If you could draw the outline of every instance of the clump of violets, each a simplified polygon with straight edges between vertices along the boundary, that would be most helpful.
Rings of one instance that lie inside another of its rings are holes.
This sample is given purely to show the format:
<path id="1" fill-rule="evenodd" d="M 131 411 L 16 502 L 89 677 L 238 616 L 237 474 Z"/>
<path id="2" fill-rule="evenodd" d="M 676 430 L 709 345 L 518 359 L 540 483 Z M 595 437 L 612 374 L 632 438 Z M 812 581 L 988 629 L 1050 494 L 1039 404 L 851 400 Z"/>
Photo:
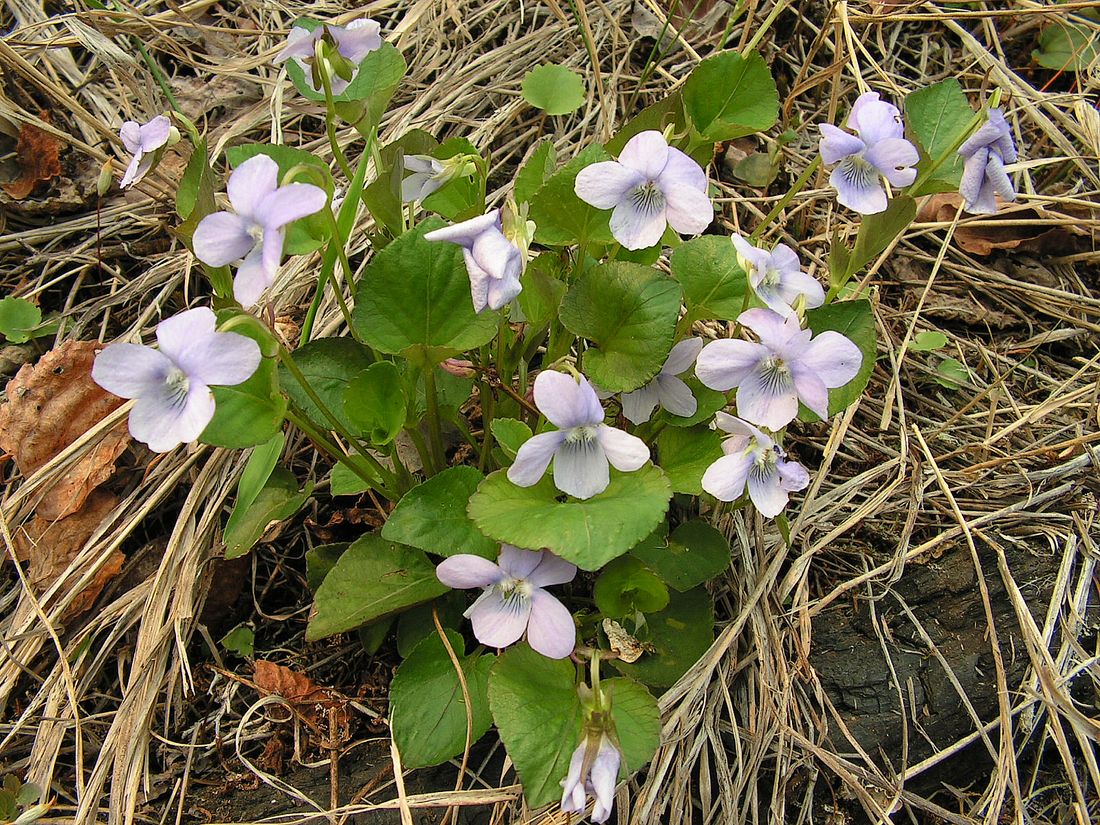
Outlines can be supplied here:
<path id="1" fill-rule="evenodd" d="M 227 193 L 234 211 L 221 211 L 205 216 L 197 226 L 192 241 L 195 255 L 202 262 L 215 267 L 236 263 L 238 268 L 234 281 L 234 298 L 246 308 L 255 304 L 264 290 L 273 283 L 281 260 L 286 226 L 294 221 L 315 213 L 326 207 L 327 196 L 324 190 L 312 184 L 294 183 L 279 186 L 279 169 L 276 162 L 265 155 L 256 155 L 242 163 L 231 173 L 227 185 Z"/>
<path id="2" fill-rule="evenodd" d="M 724 339 L 711 342 L 704 347 L 697 360 L 696 373 L 705 386 L 724 392 L 736 387 L 736 409 L 741 418 L 774 431 L 782 429 L 797 416 L 799 401 L 823 419 L 828 417 L 828 390 L 842 386 L 854 378 L 862 363 L 862 353 L 850 339 L 838 332 L 826 331 L 814 337 L 810 330 L 802 330 L 797 316 L 784 317 L 768 309 L 749 309 L 738 317 L 738 323 L 755 333 L 760 343 L 737 339 Z"/>
<path id="3" fill-rule="evenodd" d="M 803 272 L 797 254 L 786 244 L 780 243 L 769 251 L 757 247 L 741 236 L 734 234 L 731 239 L 754 292 L 758 298 L 776 313 L 786 316 L 794 313 L 792 307 L 799 297 L 803 298 L 805 308 L 812 309 L 824 304 L 825 294 L 824 289 L 816 279 Z"/>
<path id="4" fill-rule="evenodd" d="M 362 19 L 351 22 L 347 27 L 332 24 L 322 24 L 311 30 L 298 24 L 292 27 L 285 46 L 275 58 L 276 64 L 293 58 L 303 69 L 307 83 L 314 92 L 323 92 L 322 70 L 329 76 L 332 95 L 338 95 L 344 92 L 357 74 L 359 65 L 368 54 L 381 46 L 380 25 L 375 20 Z M 317 59 L 319 46 L 321 58 Z"/>
<path id="5" fill-rule="evenodd" d="M 751 501 L 763 516 L 771 518 L 783 511 L 789 499 L 789 493 L 803 489 L 809 484 L 809 476 L 805 468 L 797 462 L 786 460 L 786 454 L 771 437 L 747 422 L 719 411 L 716 417 L 715 426 L 731 435 L 721 444 L 724 455 L 708 467 L 702 478 L 702 488 L 719 500 L 729 502 L 738 499 L 747 490 Z"/>
<path id="6" fill-rule="evenodd" d="M 155 452 L 167 452 L 180 444 L 195 441 L 215 415 L 215 400 L 210 390 L 211 385 L 237 385 L 250 378 L 260 364 L 261 354 L 258 344 L 250 338 L 233 332 L 217 332 L 215 314 L 209 308 L 195 308 L 163 321 L 157 326 L 156 335 L 159 349 L 132 343 L 113 343 L 97 354 L 91 373 L 93 380 L 107 391 L 124 398 L 137 400 L 129 416 L 129 432 Z"/>
<path id="7" fill-rule="evenodd" d="M 583 814 L 588 794 L 595 799 L 591 818 L 593 822 L 602 823 L 608 819 L 612 810 L 622 754 L 604 731 L 588 736 L 579 744 L 572 755 L 567 776 L 562 782 L 563 792 L 561 803 L 562 812 Z"/>
<path id="8" fill-rule="evenodd" d="M 989 109 L 987 121 L 959 147 L 958 153 L 964 158 L 964 168 L 960 184 L 960 194 L 963 198 L 965 211 L 975 214 L 992 214 L 997 212 L 996 194 L 1010 202 L 1016 199 L 1012 182 L 1004 168 L 1005 163 L 1013 163 L 1018 159 L 1010 128 L 1000 108 Z"/>
<path id="9" fill-rule="evenodd" d="M 517 642 L 526 632 L 528 642 L 534 650 L 550 658 L 561 659 L 573 652 L 576 638 L 575 624 L 568 608 L 543 588 L 572 581 L 576 574 L 576 566 L 546 551 L 531 551 L 503 543 L 496 563 L 474 554 L 457 554 L 441 562 L 436 571 L 440 581 L 449 587 L 463 589 L 480 587 L 484 591 L 463 614 L 471 620 L 475 637 L 489 647 L 502 648 Z"/>
<path id="10" fill-rule="evenodd" d="M 696 414 L 697 402 L 689 387 L 677 376 L 692 367 L 703 345 L 703 340 L 696 338 L 687 338 L 674 346 L 657 376 L 642 388 L 624 393 L 621 398 L 623 415 L 635 425 L 648 421 L 658 405 L 674 415 L 688 417 Z"/>
<path id="11" fill-rule="evenodd" d="M 603 423 L 604 413 L 595 391 L 583 376 L 574 377 L 552 370 L 544 370 L 534 381 L 534 401 L 539 410 L 558 430 L 537 434 L 523 443 L 506 475 L 511 482 L 523 488 L 539 482 L 552 460 L 554 483 L 558 490 L 581 499 L 587 499 L 605 490 L 610 482 L 609 464 L 624 472 L 636 471 L 650 458 L 649 449 L 641 439 Z"/>
<path id="12" fill-rule="evenodd" d="M 143 124 L 133 121 L 125 121 L 120 130 L 120 137 L 126 149 L 132 156 L 120 185 L 123 189 L 138 183 L 152 168 L 159 156 L 161 150 L 168 145 L 174 131 L 168 116 L 160 115 Z"/>
<path id="13" fill-rule="evenodd" d="M 426 233 L 425 240 L 457 243 L 462 249 L 471 286 L 471 294 L 474 310 L 479 313 L 486 309 L 497 310 L 509 303 L 522 289 L 519 278 L 524 264 L 524 254 L 502 232 L 501 210 L 495 209 L 483 215 L 466 221 Z"/>
<path id="14" fill-rule="evenodd" d="M 661 132 L 645 131 L 636 135 L 627 142 L 617 160 L 590 164 L 578 173 L 575 183 L 575 192 L 580 199 L 599 209 L 613 209 L 609 226 L 615 239 L 626 249 L 635 250 L 651 247 L 659 242 L 668 225 L 681 234 L 700 234 L 713 220 L 713 208 L 707 193 L 707 178 L 700 165 L 683 152 L 668 145 Z"/>
<path id="15" fill-rule="evenodd" d="M 820 124 L 820 153 L 825 165 L 837 164 L 830 176 L 830 183 L 837 192 L 837 201 L 861 214 L 874 214 L 886 210 L 888 201 L 882 182 L 883 177 L 894 187 L 909 186 L 915 179 L 919 153 L 912 143 L 903 137 L 904 129 L 898 108 L 880 99 L 876 92 L 868 92 L 858 97 L 848 117 L 847 126 L 857 134 L 853 135 L 830 124 Z"/>

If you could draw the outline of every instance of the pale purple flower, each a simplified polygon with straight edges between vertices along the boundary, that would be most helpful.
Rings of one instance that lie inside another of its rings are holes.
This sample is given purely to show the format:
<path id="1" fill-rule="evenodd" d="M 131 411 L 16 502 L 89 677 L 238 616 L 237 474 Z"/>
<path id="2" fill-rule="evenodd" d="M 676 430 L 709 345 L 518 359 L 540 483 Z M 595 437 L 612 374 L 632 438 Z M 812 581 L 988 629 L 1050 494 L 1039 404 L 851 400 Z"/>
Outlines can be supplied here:
<path id="1" fill-rule="evenodd" d="M 412 173 L 402 180 L 401 198 L 403 202 L 409 203 L 421 201 L 442 187 L 449 179 L 449 173 L 447 167 L 439 160 L 428 155 L 405 155 L 402 162 L 405 171 Z"/>
<path id="2" fill-rule="evenodd" d="M 359 65 L 367 55 L 381 46 L 380 25 L 375 20 L 359 19 L 345 27 L 333 24 L 319 25 L 311 31 L 300 25 L 292 27 L 285 46 L 275 58 L 276 64 L 292 58 L 303 68 L 307 84 L 315 92 L 321 92 L 323 88 L 320 78 L 314 76 L 314 61 L 317 43 L 326 37 L 341 58 L 348 62 L 342 66 L 335 61 L 329 65 L 332 95 L 339 95 L 347 89 L 357 72 Z"/>
<path id="3" fill-rule="evenodd" d="M 969 138 L 960 147 L 958 152 L 965 160 L 963 173 L 960 184 L 960 194 L 963 198 L 965 211 L 976 214 L 992 214 L 997 212 L 995 193 L 1007 201 L 1015 201 L 1015 192 L 1011 181 L 1004 168 L 1004 164 L 1016 162 L 1017 154 L 1010 128 L 1000 108 L 989 109 L 987 121 Z"/>
<path id="4" fill-rule="evenodd" d="M 127 151 L 133 156 L 119 185 L 123 188 L 130 187 L 142 179 L 152 167 L 156 157 L 156 152 L 167 144 L 171 133 L 171 122 L 167 116 L 159 115 L 142 125 L 134 121 L 125 121 L 120 130 L 120 137 Z"/>
<path id="5" fill-rule="evenodd" d="M 325 207 L 327 196 L 324 190 L 312 184 L 294 183 L 278 186 L 279 169 L 276 161 L 265 155 L 256 155 L 240 164 L 231 174 L 227 186 L 227 194 L 235 212 L 221 211 L 205 216 L 194 231 L 193 247 L 196 258 L 211 266 L 218 267 L 237 262 L 239 267 L 234 282 L 234 297 L 246 308 L 255 304 L 264 290 L 273 283 L 281 260 L 286 226 L 294 221 L 315 213 Z"/>
<path id="6" fill-rule="evenodd" d="M 697 401 L 688 386 L 677 376 L 690 368 L 703 346 L 703 340 L 696 338 L 688 338 L 674 345 L 659 374 L 642 388 L 622 394 L 622 408 L 624 416 L 635 425 L 648 421 L 657 405 L 675 415 L 686 417 L 694 415 L 697 408 Z"/>
<path id="7" fill-rule="evenodd" d="M 215 401 L 209 387 L 213 385 L 236 385 L 248 380 L 260 364 L 261 354 L 258 344 L 250 338 L 233 332 L 216 332 L 216 317 L 209 308 L 195 308 L 181 313 L 160 323 L 155 330 L 159 349 L 131 343 L 113 343 L 97 354 L 91 373 L 93 380 L 107 391 L 124 398 L 137 399 L 129 417 L 129 429 L 132 436 L 156 452 L 164 452 L 197 439 L 215 414 Z"/>
<path id="8" fill-rule="evenodd" d="M 575 647 L 576 629 L 572 616 L 564 605 L 544 589 L 548 586 L 568 583 L 575 577 L 577 567 L 547 551 L 531 551 L 503 543 L 496 563 L 473 554 L 457 554 L 441 562 L 437 568 L 437 578 L 451 588 L 481 588 L 485 590 L 463 614 L 471 620 L 475 637 L 483 644 L 496 648 L 503 648 L 519 640 L 526 632 L 528 642 L 533 649 L 549 658 L 560 659 L 569 655 Z"/>
<path id="9" fill-rule="evenodd" d="M 624 472 L 636 471 L 650 458 L 649 449 L 641 439 L 603 423 L 604 412 L 594 390 L 583 376 L 577 379 L 557 371 L 543 370 L 534 381 L 534 400 L 539 410 L 559 430 L 536 434 L 523 444 L 507 474 L 510 481 L 521 487 L 531 486 L 540 481 L 552 459 L 554 482 L 558 490 L 581 499 L 587 499 L 605 490 L 609 483 L 609 463 Z"/>
<path id="10" fill-rule="evenodd" d="M 797 416 L 799 401 L 824 420 L 828 415 L 828 389 L 842 387 L 854 378 L 862 363 L 862 353 L 854 343 L 839 332 L 825 331 L 813 338 L 812 331 L 801 329 L 797 316 L 784 317 L 768 309 L 754 308 L 741 314 L 737 322 L 757 334 L 759 343 L 736 339 L 723 339 L 711 342 L 704 347 L 697 360 L 696 373 L 704 385 L 723 392 L 735 387 L 737 412 L 741 418 L 774 431 L 780 430 Z"/>
<path id="11" fill-rule="evenodd" d="M 522 289 L 519 279 L 523 264 L 523 256 L 520 250 L 503 235 L 500 209 L 495 209 L 479 217 L 426 233 L 425 240 L 450 242 L 461 245 L 470 281 L 472 302 L 475 312 L 480 312 L 487 308 L 497 310 L 509 303 Z"/>
<path id="12" fill-rule="evenodd" d="M 719 411 L 716 418 L 717 427 L 732 435 L 722 443 L 724 455 L 709 466 L 702 477 L 702 488 L 719 500 L 728 502 L 736 500 L 748 489 L 749 496 L 758 511 L 766 517 L 772 518 L 782 512 L 788 501 L 790 492 L 804 489 L 809 483 L 809 476 L 802 464 L 786 460 L 786 454 L 770 437 L 749 423 Z"/>
<path id="13" fill-rule="evenodd" d="M 868 92 L 858 97 L 848 118 L 848 128 L 856 132 L 858 137 L 829 124 L 820 124 L 820 150 L 823 162 L 827 165 L 838 164 L 830 176 L 830 183 L 837 191 L 838 202 L 862 214 L 873 214 L 884 211 L 887 206 L 887 195 L 882 183 L 883 176 L 894 187 L 906 187 L 915 180 L 916 170 L 913 166 L 920 158 L 914 145 L 903 137 L 904 130 L 898 109 L 893 105 L 880 100 L 876 92 Z"/>
<path id="14" fill-rule="evenodd" d="M 578 173 L 575 183 L 575 192 L 580 199 L 599 209 L 614 209 L 610 221 L 611 233 L 622 246 L 630 250 L 647 248 L 657 243 L 668 225 L 681 234 L 700 234 L 713 220 L 713 208 L 707 193 L 707 178 L 700 165 L 680 150 L 668 146 L 663 135 L 657 131 L 645 131 L 634 136 L 625 145 L 617 160 L 590 164 Z"/>
<path id="15" fill-rule="evenodd" d="M 605 733 L 601 733 L 598 740 L 587 736 L 574 751 L 566 778 L 562 781 L 563 793 L 561 803 L 562 811 L 568 813 L 582 813 L 585 809 L 586 795 L 591 795 L 595 801 L 591 818 L 593 822 L 602 823 L 607 820 L 612 809 L 622 754 Z"/>
<path id="16" fill-rule="evenodd" d="M 805 297 L 805 308 L 816 308 L 824 303 L 825 291 L 817 280 L 803 272 L 797 254 L 788 245 L 780 243 L 769 251 L 755 247 L 747 239 L 735 234 L 731 239 L 756 296 L 775 312 L 787 316 L 793 313 L 792 306 L 800 295 Z"/>

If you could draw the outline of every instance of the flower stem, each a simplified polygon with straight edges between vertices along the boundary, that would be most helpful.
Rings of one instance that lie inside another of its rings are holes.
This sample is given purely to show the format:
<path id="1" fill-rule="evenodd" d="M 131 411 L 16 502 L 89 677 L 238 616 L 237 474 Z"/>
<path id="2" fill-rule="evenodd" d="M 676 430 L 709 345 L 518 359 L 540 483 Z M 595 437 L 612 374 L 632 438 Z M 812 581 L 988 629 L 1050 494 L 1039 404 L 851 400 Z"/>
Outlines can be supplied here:
<path id="1" fill-rule="evenodd" d="M 776 204 L 755 230 L 750 237 L 750 243 L 756 244 L 759 237 L 779 214 L 805 185 L 821 164 L 821 158 L 818 154 L 796 180 L 792 187 Z"/>
<path id="2" fill-rule="evenodd" d="M 347 178 L 351 180 L 354 176 L 347 158 L 338 143 L 335 124 L 336 116 L 335 105 L 328 65 L 321 55 L 321 41 L 317 45 L 316 63 L 320 68 L 319 72 L 325 97 L 326 109 L 326 132 L 334 157 Z"/>
<path id="3" fill-rule="evenodd" d="M 443 444 L 440 414 L 434 371 L 434 366 L 427 364 L 424 370 L 424 380 L 428 423 L 432 462 L 434 466 L 433 473 L 441 471 L 445 466 L 445 452 Z"/>
<path id="4" fill-rule="evenodd" d="M 358 455 L 345 453 L 310 422 L 304 417 L 292 411 L 287 411 L 287 419 L 301 431 L 318 447 L 334 461 L 343 461 L 361 479 L 388 499 L 392 501 L 398 500 L 400 496 L 394 491 L 390 489 L 368 470 Z"/>

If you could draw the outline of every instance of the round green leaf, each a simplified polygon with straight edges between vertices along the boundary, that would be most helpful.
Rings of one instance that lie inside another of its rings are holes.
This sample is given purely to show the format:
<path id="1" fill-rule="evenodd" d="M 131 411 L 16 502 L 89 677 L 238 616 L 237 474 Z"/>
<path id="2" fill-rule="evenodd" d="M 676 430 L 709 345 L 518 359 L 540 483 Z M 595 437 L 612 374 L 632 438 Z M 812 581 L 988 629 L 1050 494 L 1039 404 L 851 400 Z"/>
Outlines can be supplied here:
<path id="1" fill-rule="evenodd" d="M 730 564 L 730 551 L 728 543 L 723 534 L 704 520 L 693 520 L 683 523 L 666 539 L 660 535 L 655 535 L 644 541 L 631 550 L 631 555 L 641 560 L 665 582 L 676 590 L 683 592 L 703 583 L 725 571 Z"/>
<path id="2" fill-rule="evenodd" d="M 536 224 L 535 241 L 550 246 L 563 246 L 579 242 L 610 243 L 614 240 L 609 228 L 610 210 L 599 210 L 583 201 L 576 195 L 574 187 L 576 178 L 581 169 L 589 165 L 610 159 L 606 151 L 599 145 L 588 146 L 575 158 L 547 179 L 530 200 L 530 217 Z"/>
<path id="3" fill-rule="evenodd" d="M 30 339 L 29 332 L 40 323 L 42 318 L 40 309 L 29 301 L 21 298 L 7 297 L 0 301 L 0 331 L 10 343 L 23 343 Z"/>
<path id="4" fill-rule="evenodd" d="M 739 263 L 735 248 L 726 236 L 703 236 L 685 242 L 672 253 L 669 263 L 672 274 L 683 288 L 684 302 L 691 320 L 736 320 L 745 307 L 744 298 L 748 278 Z"/>
<path id="5" fill-rule="evenodd" d="M 660 742 L 661 725 L 659 708 L 656 700 L 645 686 L 627 678 L 620 677 L 602 680 L 601 689 L 611 698 L 611 714 L 622 758 L 620 774 L 625 778 L 648 763 L 653 756 Z"/>
<path id="6" fill-rule="evenodd" d="M 722 456 L 721 437 L 720 433 L 705 426 L 688 427 L 666 427 L 659 433 L 656 443 L 658 464 L 668 477 L 674 492 L 702 495 L 701 479 L 707 468 Z"/>
<path id="7" fill-rule="evenodd" d="M 613 666 L 621 672 L 654 687 L 669 687 L 696 661 L 706 652 L 713 640 L 714 615 L 711 597 L 705 588 L 699 587 L 684 593 L 672 592 L 668 607 L 661 612 L 647 615 L 645 625 L 635 634 L 640 641 L 650 643 L 654 649 L 632 664 L 612 659 Z"/>
<path id="8" fill-rule="evenodd" d="M 670 351 L 681 304 L 681 290 L 676 281 L 649 267 L 626 262 L 612 261 L 590 268 L 566 295 L 560 308 L 560 320 L 567 329 L 593 343 L 584 353 L 584 372 L 595 384 L 609 392 L 630 391 L 642 386 L 659 373 Z"/>
<path id="9" fill-rule="evenodd" d="M 490 426 L 493 437 L 508 457 L 514 459 L 520 446 L 533 435 L 530 429 L 524 422 L 513 419 L 506 419 L 494 418 Z"/>
<path id="10" fill-rule="evenodd" d="M 571 113 L 583 105 L 585 101 L 585 92 L 583 80 L 580 75 L 561 65 L 543 64 L 527 73 L 522 81 L 522 95 L 527 102 L 551 115 L 561 115 Z"/>
<path id="11" fill-rule="evenodd" d="M 422 549 L 428 552 L 447 557 L 461 553 L 469 553 L 495 560 L 499 552 L 499 543 L 481 533 L 467 515 L 468 501 L 484 477 L 474 466 L 457 466 L 443 471 L 405 494 L 392 512 L 382 530 L 383 537 Z"/>
<path id="12" fill-rule="evenodd" d="M 597 570 L 612 559 L 625 553 L 653 530 L 664 519 L 671 493 L 668 480 L 658 468 L 649 463 L 634 473 L 621 473 L 612 469 L 610 484 L 604 492 L 587 500 L 558 500 L 559 494 L 549 477 L 528 488 L 518 487 L 509 481 L 503 469 L 487 477 L 469 501 L 468 513 L 479 529 L 492 538 L 524 548 L 546 548 L 586 570 Z"/>
<path id="13" fill-rule="evenodd" d="M 863 360 L 859 370 L 853 380 L 841 387 L 829 390 L 829 415 L 834 415 L 844 410 L 858 399 L 866 387 L 874 367 L 877 351 L 875 320 L 869 301 L 863 299 L 833 303 L 806 312 L 806 322 L 815 335 L 828 330 L 840 332 L 854 342 L 863 354 Z"/>
<path id="14" fill-rule="evenodd" d="M 777 89 L 768 67 L 760 55 L 754 51 L 744 58 L 737 52 L 731 50 L 721 52 L 701 62 L 692 72 L 685 83 L 682 92 L 685 111 L 697 131 L 709 141 L 729 140 L 769 129 L 778 119 L 779 110 Z"/>
<path id="15" fill-rule="evenodd" d="M 245 382 L 232 386 L 217 386 L 210 388 L 216 401 L 215 414 L 199 438 L 202 443 L 229 448 L 244 448 L 266 443 L 280 433 L 287 409 L 287 399 L 280 393 L 275 359 L 264 357 L 253 375 Z M 260 336 L 249 326 L 234 327 L 233 331 L 258 340 Z M 265 341 L 259 340 L 262 349 Z"/>
<path id="16" fill-rule="evenodd" d="M 291 357 L 325 407 L 346 428 L 354 432 L 359 432 L 346 414 L 344 401 L 346 391 L 352 379 L 371 366 L 373 359 L 368 350 L 351 338 L 343 337 L 314 339 L 291 353 Z M 280 366 L 280 375 L 285 391 L 297 408 L 301 410 L 309 420 L 325 431 L 332 430 L 333 426 L 329 419 L 307 394 L 294 376 L 284 366 Z"/>
<path id="17" fill-rule="evenodd" d="M 609 563 L 601 572 L 594 585 L 594 599 L 599 610 L 604 616 L 615 618 L 659 611 L 669 603 L 669 592 L 660 579 L 637 559 L 631 556 L 620 556 Z"/>
<path id="18" fill-rule="evenodd" d="M 406 415 L 406 402 L 401 374 L 392 362 L 380 361 L 363 370 L 349 382 L 344 392 L 343 401 L 344 411 L 348 420 L 377 446 L 389 445 L 404 426 Z"/>

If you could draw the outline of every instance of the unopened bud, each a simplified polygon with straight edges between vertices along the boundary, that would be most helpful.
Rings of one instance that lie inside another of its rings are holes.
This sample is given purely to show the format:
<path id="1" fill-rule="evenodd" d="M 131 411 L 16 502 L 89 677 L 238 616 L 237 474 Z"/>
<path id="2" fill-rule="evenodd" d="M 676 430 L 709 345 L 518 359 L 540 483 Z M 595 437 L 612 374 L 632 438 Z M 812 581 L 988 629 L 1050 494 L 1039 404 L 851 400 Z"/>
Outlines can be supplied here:
<path id="1" fill-rule="evenodd" d="M 113 161 L 109 157 L 103 164 L 98 175 L 96 185 L 96 190 L 99 197 L 103 197 L 109 190 L 113 181 Z"/>

